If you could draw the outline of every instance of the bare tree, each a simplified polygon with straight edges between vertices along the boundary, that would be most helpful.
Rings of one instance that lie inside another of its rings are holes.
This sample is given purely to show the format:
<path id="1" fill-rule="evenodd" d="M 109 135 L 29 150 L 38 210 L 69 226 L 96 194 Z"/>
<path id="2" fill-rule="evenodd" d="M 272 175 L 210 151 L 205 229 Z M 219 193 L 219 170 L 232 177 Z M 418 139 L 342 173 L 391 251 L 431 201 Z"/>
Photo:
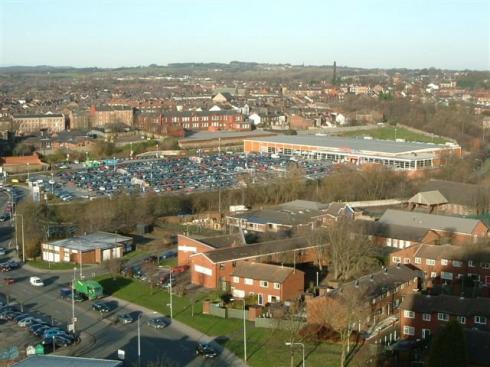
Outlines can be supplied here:
<path id="1" fill-rule="evenodd" d="M 109 272 L 112 276 L 112 277 L 115 281 L 116 276 L 120 275 L 122 264 L 122 260 L 119 258 L 113 258 L 104 262 L 104 266 Z"/>

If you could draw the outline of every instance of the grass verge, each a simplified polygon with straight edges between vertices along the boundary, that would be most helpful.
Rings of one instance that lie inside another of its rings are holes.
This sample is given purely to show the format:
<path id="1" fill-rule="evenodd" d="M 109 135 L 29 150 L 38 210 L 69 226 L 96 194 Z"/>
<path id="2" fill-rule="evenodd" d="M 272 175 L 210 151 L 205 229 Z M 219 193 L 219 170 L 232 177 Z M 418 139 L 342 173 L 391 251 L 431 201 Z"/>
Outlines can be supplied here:
<path id="1" fill-rule="evenodd" d="M 447 140 L 437 136 L 431 137 L 433 136 L 426 135 L 419 133 L 400 127 L 396 128 L 396 134 L 395 132 L 395 128 L 391 126 L 387 126 L 378 128 L 374 129 L 366 130 L 349 131 L 340 133 L 339 136 L 358 137 L 369 136 L 375 139 L 386 140 L 405 139 L 406 141 L 419 142 L 440 144 L 444 144 Z"/>
<path id="2" fill-rule="evenodd" d="M 174 318 L 208 335 L 214 336 L 218 342 L 243 359 L 243 321 L 238 319 L 223 319 L 216 317 L 202 314 L 202 305 L 201 301 L 204 297 L 213 295 L 209 294 L 201 296 L 194 306 L 194 316 L 192 312 L 192 297 L 173 295 L 173 310 Z M 252 322 L 247 322 L 247 344 L 248 364 L 253 367 L 290 366 L 290 349 L 284 344 L 287 339 L 287 333 L 281 330 L 256 328 Z M 152 289 L 147 283 L 121 277 L 114 279 L 108 275 L 96 278 L 104 288 L 105 293 L 148 308 L 164 314 L 169 314 L 169 295 L 167 290 L 159 289 Z M 312 366 L 334 367 L 339 365 L 339 346 L 335 344 L 323 343 L 314 344 L 306 343 L 305 348 L 306 364 Z M 294 366 L 301 366 L 301 347 L 294 348 Z"/>

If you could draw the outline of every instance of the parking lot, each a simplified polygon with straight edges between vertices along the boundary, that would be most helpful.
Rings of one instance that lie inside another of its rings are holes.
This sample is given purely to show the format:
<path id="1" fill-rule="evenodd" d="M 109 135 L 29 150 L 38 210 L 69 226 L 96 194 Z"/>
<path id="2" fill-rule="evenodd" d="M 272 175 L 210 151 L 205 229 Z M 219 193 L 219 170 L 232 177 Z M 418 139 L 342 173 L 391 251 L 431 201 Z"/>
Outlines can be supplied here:
<path id="1" fill-rule="evenodd" d="M 246 154 L 229 153 L 201 156 L 203 157 L 170 158 L 126 161 L 90 168 L 61 172 L 54 176 L 55 179 L 38 177 L 38 181 L 44 189 L 65 201 L 69 201 L 75 198 L 85 198 L 109 196 L 119 192 L 179 192 L 212 191 L 221 188 L 229 188 L 238 187 L 244 176 L 248 176 L 251 183 L 257 183 L 284 176 L 291 167 L 298 167 L 310 178 L 326 176 L 330 170 L 331 163 L 325 161 L 307 160 L 296 157 L 293 161 L 290 157 L 267 154 Z"/>

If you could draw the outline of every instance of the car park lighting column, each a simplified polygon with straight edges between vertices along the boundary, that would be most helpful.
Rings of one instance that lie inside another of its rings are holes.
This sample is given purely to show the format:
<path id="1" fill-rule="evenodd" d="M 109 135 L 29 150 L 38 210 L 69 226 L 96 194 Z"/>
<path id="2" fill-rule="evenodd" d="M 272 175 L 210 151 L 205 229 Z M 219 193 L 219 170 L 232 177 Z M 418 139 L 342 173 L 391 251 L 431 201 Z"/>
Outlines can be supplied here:
<path id="1" fill-rule="evenodd" d="M 138 346 L 138 366 L 142 365 L 141 364 L 141 350 L 140 335 L 141 337 L 140 330 L 140 320 L 143 314 L 144 313 L 139 313 L 137 317 L 137 328 Z"/>
<path id="2" fill-rule="evenodd" d="M 74 335 L 76 331 L 75 326 L 76 322 L 75 313 L 75 299 L 74 301 L 75 291 L 76 273 L 76 265 L 73 269 L 73 273 L 72 292 L 72 327 L 73 333 Z"/>
<path id="3" fill-rule="evenodd" d="M 23 215 L 21 214 L 14 214 L 14 218 L 19 217 L 21 217 L 21 225 L 22 243 L 22 260 L 24 264 L 25 262 L 25 250 L 24 231 L 24 226 Z M 15 222 L 15 226 L 16 240 L 17 238 L 17 219 Z M 18 251 L 17 252 L 18 254 Z"/>

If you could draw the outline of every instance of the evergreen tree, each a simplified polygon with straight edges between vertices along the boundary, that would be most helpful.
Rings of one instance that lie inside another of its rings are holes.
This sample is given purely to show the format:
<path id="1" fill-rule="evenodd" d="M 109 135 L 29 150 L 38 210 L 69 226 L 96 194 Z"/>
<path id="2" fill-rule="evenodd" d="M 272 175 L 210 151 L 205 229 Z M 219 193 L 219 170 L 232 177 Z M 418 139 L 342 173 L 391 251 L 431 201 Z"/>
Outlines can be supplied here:
<path id="1" fill-rule="evenodd" d="M 467 365 L 467 358 L 465 338 L 463 329 L 459 323 L 453 320 L 448 323 L 446 327 L 440 329 L 433 339 L 428 360 L 428 367 L 463 367 Z"/>

